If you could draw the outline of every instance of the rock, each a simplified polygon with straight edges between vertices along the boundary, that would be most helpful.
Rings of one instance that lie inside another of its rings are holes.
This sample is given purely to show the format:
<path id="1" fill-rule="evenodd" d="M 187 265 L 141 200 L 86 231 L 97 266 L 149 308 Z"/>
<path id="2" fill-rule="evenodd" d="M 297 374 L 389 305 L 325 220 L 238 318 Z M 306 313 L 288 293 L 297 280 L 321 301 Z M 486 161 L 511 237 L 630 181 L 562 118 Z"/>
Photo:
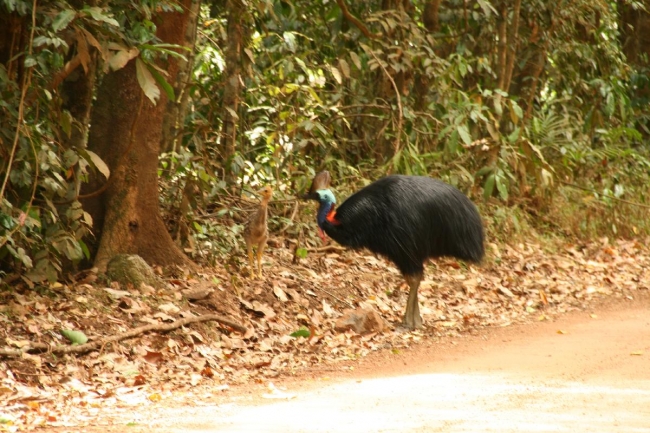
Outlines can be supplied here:
<path id="1" fill-rule="evenodd" d="M 197 289 L 192 289 L 181 292 L 184 298 L 190 301 L 197 301 L 205 299 L 209 297 L 214 291 L 213 289 L 209 288 L 195 288 Z"/>
<path id="2" fill-rule="evenodd" d="M 335 324 L 335 330 L 338 332 L 345 332 L 349 330 L 352 330 L 359 334 L 364 334 L 376 332 L 382 332 L 385 328 L 384 322 L 381 316 L 372 308 L 359 308 L 355 310 L 348 309 L 343 312 L 343 316 L 338 319 Z"/>
<path id="3" fill-rule="evenodd" d="M 138 255 L 122 254 L 118 254 L 111 259 L 107 266 L 106 274 L 111 280 L 119 282 L 123 287 L 130 283 L 138 290 L 143 284 L 159 288 L 162 286 L 162 282 L 155 274 L 152 268 Z"/>

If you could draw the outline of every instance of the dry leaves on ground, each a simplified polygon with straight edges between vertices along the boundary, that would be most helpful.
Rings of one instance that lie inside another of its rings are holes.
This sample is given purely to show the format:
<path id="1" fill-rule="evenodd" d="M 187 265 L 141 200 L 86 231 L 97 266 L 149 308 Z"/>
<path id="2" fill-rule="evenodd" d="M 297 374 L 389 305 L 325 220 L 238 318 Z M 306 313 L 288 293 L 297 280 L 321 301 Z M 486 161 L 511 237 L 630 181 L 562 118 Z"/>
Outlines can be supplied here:
<path id="1" fill-rule="evenodd" d="M 172 322 L 195 315 L 218 313 L 249 328 L 244 336 L 217 322 L 195 324 L 166 333 L 150 333 L 107 345 L 84 355 L 24 354 L 21 358 L 0 357 L 0 431 L 25 431 L 41 426 L 73 426 L 96 425 L 104 407 L 111 406 L 111 418 L 101 422 L 125 425 L 139 420 L 130 418 L 129 408 L 175 398 L 182 393 L 194 405 L 236 384 L 263 383 L 270 389 L 269 398 L 287 397 L 269 383 L 279 375 L 336 367 L 337 363 L 353 360 L 380 349 L 397 351 L 423 340 L 471 332 L 481 327 L 503 326 L 528 320 L 547 320 L 560 313 L 587 307 L 592 300 L 606 296 L 634 298 L 638 291 L 650 289 L 650 255 L 647 247 L 636 241 L 621 241 L 611 244 L 604 240 L 594 244 L 567 246 L 550 254 L 537 244 L 490 245 L 487 263 L 481 267 L 464 265 L 444 259 L 428 266 L 427 277 L 420 287 L 421 311 L 427 328 L 409 333 L 397 327 L 405 308 L 407 289 L 400 275 L 391 264 L 366 252 L 312 253 L 298 265 L 292 265 L 292 251 L 280 247 L 267 254 L 264 280 L 250 280 L 218 270 L 168 279 L 165 289 L 121 287 L 87 283 L 55 284 L 40 293 L 18 287 L 0 294 L 1 348 L 15 350 L 38 343 L 56 346 L 68 343 L 61 330 L 79 330 L 92 340 L 125 332 L 142 325 Z M 389 326 L 385 332 L 365 335 L 334 332 L 334 324 L 345 309 L 374 307 Z"/>

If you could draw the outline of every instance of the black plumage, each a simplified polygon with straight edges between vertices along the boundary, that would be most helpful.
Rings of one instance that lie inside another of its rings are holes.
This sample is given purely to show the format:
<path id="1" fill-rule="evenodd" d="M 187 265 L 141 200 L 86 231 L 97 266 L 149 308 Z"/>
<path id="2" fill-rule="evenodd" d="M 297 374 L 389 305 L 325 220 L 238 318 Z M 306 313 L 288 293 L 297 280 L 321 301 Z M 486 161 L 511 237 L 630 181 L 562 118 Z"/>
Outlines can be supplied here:
<path id="1" fill-rule="evenodd" d="M 318 201 L 320 205 L 317 219 L 320 229 L 340 244 L 353 248 L 366 248 L 385 257 L 394 263 L 404 276 L 411 289 L 403 323 L 409 328 L 420 327 L 422 323 L 417 300 L 417 293 L 424 269 L 424 261 L 428 258 L 448 256 L 471 262 L 480 262 L 484 254 L 484 232 L 480 216 L 476 207 L 465 195 L 456 188 L 439 180 L 418 176 L 391 175 L 376 181 L 352 195 L 336 209 L 334 195 L 327 189 L 310 192 L 307 196 Z"/>

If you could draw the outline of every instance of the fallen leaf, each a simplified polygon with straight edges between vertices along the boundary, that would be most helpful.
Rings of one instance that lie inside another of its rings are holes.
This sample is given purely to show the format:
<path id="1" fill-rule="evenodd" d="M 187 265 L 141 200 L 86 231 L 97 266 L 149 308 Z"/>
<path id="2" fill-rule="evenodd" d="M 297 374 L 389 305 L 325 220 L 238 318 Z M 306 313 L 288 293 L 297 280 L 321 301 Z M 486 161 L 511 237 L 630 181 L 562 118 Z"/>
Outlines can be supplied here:
<path id="1" fill-rule="evenodd" d="M 276 297 L 282 302 L 287 302 L 288 300 L 287 296 L 283 289 L 276 284 L 274 284 L 273 289 L 273 291 Z"/>
<path id="2" fill-rule="evenodd" d="M 61 334 L 69 340 L 74 345 L 78 345 L 85 344 L 88 340 L 87 336 L 83 332 L 79 331 L 69 330 L 60 330 Z"/>
<path id="3" fill-rule="evenodd" d="M 145 361 L 151 364 L 158 364 L 163 361 L 163 354 L 160 352 L 153 352 L 147 351 L 146 355 L 143 357 Z"/>

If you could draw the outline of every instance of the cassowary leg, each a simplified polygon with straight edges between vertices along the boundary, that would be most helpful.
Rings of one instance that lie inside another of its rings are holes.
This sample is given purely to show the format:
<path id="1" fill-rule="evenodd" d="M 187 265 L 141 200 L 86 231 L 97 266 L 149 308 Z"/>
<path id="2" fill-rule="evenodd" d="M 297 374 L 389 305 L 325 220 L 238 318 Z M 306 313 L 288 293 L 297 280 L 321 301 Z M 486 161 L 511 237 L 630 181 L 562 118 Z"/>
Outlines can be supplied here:
<path id="1" fill-rule="evenodd" d="M 249 262 L 249 267 L 251 276 L 254 276 L 255 274 L 254 266 L 254 262 L 252 246 L 248 241 L 247 244 L 247 251 Z"/>
<path id="2" fill-rule="evenodd" d="M 421 272 L 416 274 L 404 275 L 406 281 L 410 288 L 406 309 L 403 321 L 403 325 L 409 329 L 422 328 L 423 322 L 420 313 L 418 299 L 418 289 L 423 276 Z"/>
<path id="3" fill-rule="evenodd" d="M 258 246 L 257 251 L 257 264 L 258 274 L 259 278 L 262 278 L 262 260 L 263 254 L 266 246 L 266 242 L 267 238 L 263 239 Z"/>

